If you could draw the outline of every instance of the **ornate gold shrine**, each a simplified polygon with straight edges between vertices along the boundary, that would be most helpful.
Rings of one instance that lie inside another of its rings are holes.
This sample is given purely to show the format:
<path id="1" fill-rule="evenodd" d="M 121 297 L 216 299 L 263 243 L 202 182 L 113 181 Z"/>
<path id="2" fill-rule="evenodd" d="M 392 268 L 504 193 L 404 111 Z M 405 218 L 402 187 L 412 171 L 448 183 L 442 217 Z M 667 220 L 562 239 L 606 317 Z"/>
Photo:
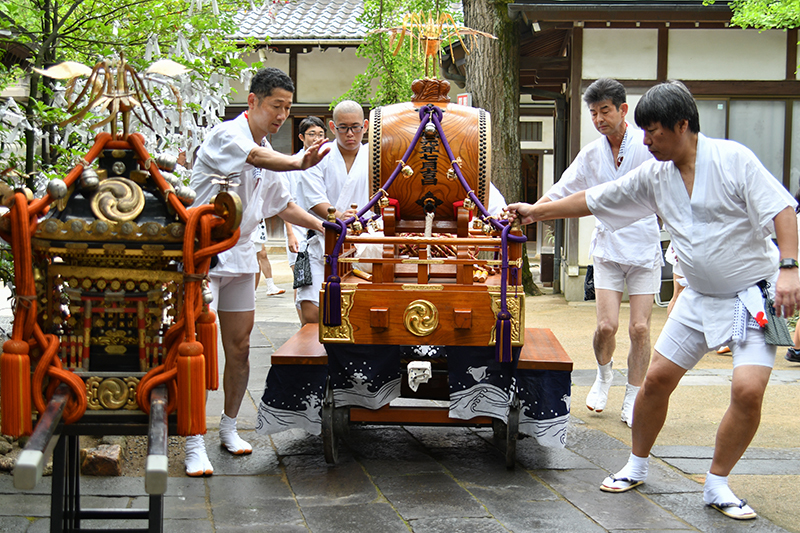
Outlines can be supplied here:
<path id="1" fill-rule="evenodd" d="M 96 166 L 84 169 L 81 177 L 64 197 L 54 202 L 48 215 L 37 226 L 32 242 L 39 315 L 44 330 L 56 334 L 60 342 L 60 357 L 63 364 L 87 383 L 88 410 L 137 410 L 136 387 L 145 372 L 164 362 L 163 336 L 180 312 L 182 303 L 180 293 L 184 278 L 179 268 L 184 255 L 181 249 L 185 227 L 146 171 L 140 168 L 132 148 L 103 149 Z"/>

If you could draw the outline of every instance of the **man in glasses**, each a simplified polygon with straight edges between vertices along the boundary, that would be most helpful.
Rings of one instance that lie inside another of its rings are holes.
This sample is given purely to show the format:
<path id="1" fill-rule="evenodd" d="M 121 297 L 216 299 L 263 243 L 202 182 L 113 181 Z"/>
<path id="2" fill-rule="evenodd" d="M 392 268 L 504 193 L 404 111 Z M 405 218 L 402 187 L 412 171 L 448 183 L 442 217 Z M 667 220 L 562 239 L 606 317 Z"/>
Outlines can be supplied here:
<path id="1" fill-rule="evenodd" d="M 361 143 L 368 123 L 364 116 L 362 107 L 351 99 L 338 103 L 333 112 L 333 120 L 329 121 L 329 127 L 335 136 L 336 141 L 332 147 L 324 173 L 326 187 L 329 199 L 338 211 L 347 211 L 354 203 L 361 209 L 369 200 L 368 145 Z"/>
<path id="2" fill-rule="evenodd" d="M 329 121 L 329 127 L 336 138 L 330 151 L 321 164 L 304 172 L 298 178 L 295 197 L 298 204 L 325 221 L 329 206 L 335 206 L 337 218 L 346 219 L 357 213 L 350 205 L 364 206 L 369 199 L 368 146 L 362 142 L 367 125 L 361 105 L 351 100 L 345 100 L 336 105 L 333 111 L 333 120 Z M 324 239 L 322 235 L 312 231 L 300 245 L 300 250 L 307 251 L 311 265 L 312 283 L 297 289 L 296 305 L 303 324 L 319 322 L 319 291 L 324 279 Z"/>

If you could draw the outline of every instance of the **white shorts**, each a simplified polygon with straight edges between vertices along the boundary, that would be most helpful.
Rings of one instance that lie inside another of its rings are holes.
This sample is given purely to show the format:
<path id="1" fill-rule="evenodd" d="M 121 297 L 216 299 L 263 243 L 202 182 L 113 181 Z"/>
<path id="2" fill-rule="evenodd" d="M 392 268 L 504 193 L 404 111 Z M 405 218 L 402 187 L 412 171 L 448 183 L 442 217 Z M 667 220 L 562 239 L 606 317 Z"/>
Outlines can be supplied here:
<path id="1" fill-rule="evenodd" d="M 296 308 L 300 309 L 302 301 L 310 301 L 319 308 L 319 294 L 324 278 L 324 238 L 318 234 L 307 241 L 308 242 L 307 251 L 309 251 L 312 277 L 312 284 L 298 288 L 295 301 Z M 305 243 L 301 242 L 301 251 L 306 245 Z"/>
<path id="2" fill-rule="evenodd" d="M 661 283 L 661 266 L 651 268 L 620 264 L 616 262 L 599 259 L 594 259 L 594 279 L 595 289 L 603 289 L 622 293 L 626 282 L 629 295 L 652 294 L 659 292 Z"/>
<path id="3" fill-rule="evenodd" d="M 705 354 L 712 350 L 716 350 L 720 346 L 708 346 L 703 332 L 689 327 L 669 317 L 653 348 L 659 353 L 682 368 L 689 370 L 695 366 Z M 764 332 L 758 329 L 748 328 L 746 334 L 746 339 L 744 343 L 731 343 L 730 339 L 722 345 L 728 345 L 731 350 L 734 368 L 740 365 L 753 365 L 773 367 L 776 354 L 776 346 L 766 344 Z"/>
<path id="4" fill-rule="evenodd" d="M 213 300 L 209 306 L 215 311 L 234 312 L 240 312 L 255 311 L 255 278 L 256 274 L 250 273 L 233 276 L 209 276 L 209 286 L 212 292 Z"/>

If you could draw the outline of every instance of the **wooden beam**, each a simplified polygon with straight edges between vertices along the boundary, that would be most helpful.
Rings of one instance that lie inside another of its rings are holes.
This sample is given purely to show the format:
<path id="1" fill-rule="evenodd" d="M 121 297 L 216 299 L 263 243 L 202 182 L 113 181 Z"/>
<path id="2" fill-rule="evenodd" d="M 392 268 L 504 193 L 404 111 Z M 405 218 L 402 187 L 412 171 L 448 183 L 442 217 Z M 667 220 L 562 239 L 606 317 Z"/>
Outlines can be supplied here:
<path id="1" fill-rule="evenodd" d="M 552 70 L 559 70 L 561 69 L 568 70 L 570 66 L 570 59 L 566 57 L 544 57 L 531 56 L 527 57 L 520 57 L 520 71 L 545 69 Z"/>
<path id="2" fill-rule="evenodd" d="M 614 9 L 607 6 L 603 9 L 598 9 L 594 6 L 581 9 L 551 9 L 538 5 L 536 9 L 527 11 L 527 16 L 532 19 L 548 22 L 571 22 L 575 21 L 590 22 L 624 22 L 637 21 L 641 23 L 650 22 L 662 23 L 667 22 L 687 22 L 691 23 L 700 22 L 708 22 L 729 23 L 732 15 L 730 8 L 720 9 L 713 9 L 705 7 L 698 9 L 655 10 L 641 9 L 632 10 L 627 8 Z"/>
<path id="3" fill-rule="evenodd" d="M 657 60 L 657 81 L 666 81 L 668 76 L 669 29 L 666 25 L 662 25 L 658 29 Z"/>
<path id="4" fill-rule="evenodd" d="M 570 52 L 571 65 L 569 93 L 569 133 L 570 139 L 569 144 L 568 161 L 572 161 L 577 155 L 580 149 L 580 124 L 582 82 L 583 27 L 574 27 L 572 34 L 572 46 Z"/>
<path id="5" fill-rule="evenodd" d="M 786 30 L 786 44 L 787 48 L 786 61 L 786 80 L 796 80 L 796 72 L 798 64 L 797 44 L 798 42 L 798 28 Z"/>
<path id="6" fill-rule="evenodd" d="M 289 53 L 289 77 L 291 78 L 295 88 L 292 99 L 293 104 L 297 102 L 299 88 L 298 87 L 297 64 L 297 58 L 298 52 L 296 48 L 292 47 Z"/>
<path id="7" fill-rule="evenodd" d="M 695 96 L 718 96 L 722 97 L 737 96 L 752 96 L 778 98 L 787 98 L 800 97 L 800 81 L 792 80 L 757 81 L 743 80 L 715 81 L 693 80 L 681 80 Z M 655 80 L 634 80 L 618 79 L 627 89 L 648 89 L 659 82 Z M 585 90 L 595 79 L 584 79 L 580 83 Z"/>

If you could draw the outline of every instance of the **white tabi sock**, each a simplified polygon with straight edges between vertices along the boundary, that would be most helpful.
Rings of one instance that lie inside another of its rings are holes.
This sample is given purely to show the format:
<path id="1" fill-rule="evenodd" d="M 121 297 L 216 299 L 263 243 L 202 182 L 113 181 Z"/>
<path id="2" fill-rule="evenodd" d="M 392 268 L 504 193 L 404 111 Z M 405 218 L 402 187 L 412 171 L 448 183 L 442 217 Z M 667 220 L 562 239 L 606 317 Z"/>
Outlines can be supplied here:
<path id="1" fill-rule="evenodd" d="M 192 477 L 196 477 L 204 475 L 213 475 L 213 468 L 207 455 L 204 439 L 203 435 L 186 436 L 185 453 L 185 466 L 186 474 Z"/>
<path id="2" fill-rule="evenodd" d="M 626 390 L 621 413 L 621 421 L 626 423 L 628 427 L 632 427 L 633 421 L 634 406 L 636 398 L 641 387 L 634 386 L 630 384 L 626 384 Z"/>
<path id="3" fill-rule="evenodd" d="M 236 427 L 237 419 L 229 417 L 223 412 L 221 416 L 219 435 L 221 445 L 227 449 L 231 453 L 235 455 L 252 454 L 252 446 L 247 442 L 240 438 Z"/>
<path id="4" fill-rule="evenodd" d="M 649 456 L 644 458 L 636 456 L 631 452 L 627 464 L 613 476 L 617 479 L 626 478 L 635 481 L 645 481 L 648 474 Z"/>
<path id="5" fill-rule="evenodd" d="M 586 399 L 586 404 L 588 409 L 598 412 L 603 412 L 607 402 L 609 389 L 613 380 L 613 360 L 604 365 L 598 364 L 597 376 L 593 385 Z"/>

